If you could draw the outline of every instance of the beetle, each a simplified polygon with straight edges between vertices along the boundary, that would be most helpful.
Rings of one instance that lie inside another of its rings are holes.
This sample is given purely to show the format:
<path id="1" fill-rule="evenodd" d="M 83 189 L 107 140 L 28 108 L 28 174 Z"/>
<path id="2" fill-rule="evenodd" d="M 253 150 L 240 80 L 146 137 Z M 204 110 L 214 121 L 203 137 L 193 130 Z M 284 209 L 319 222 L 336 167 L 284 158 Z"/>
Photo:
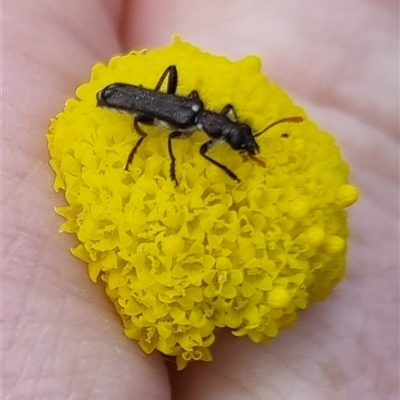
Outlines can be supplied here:
<path id="1" fill-rule="evenodd" d="M 207 152 L 219 142 L 223 142 L 229 145 L 233 150 L 246 153 L 252 158 L 259 153 L 259 147 L 255 138 L 277 124 L 285 122 L 300 122 L 304 120 L 300 117 L 294 117 L 284 118 L 271 124 L 261 131 L 254 134 L 249 125 L 238 120 L 236 112 L 232 105 L 228 104 L 219 112 L 206 109 L 203 102 L 200 98 L 198 92 L 194 90 L 186 96 L 176 94 L 178 82 L 178 74 L 176 66 L 172 65 L 164 70 L 154 89 L 148 89 L 140 85 L 134 85 L 123 83 L 114 83 L 107 86 L 97 93 L 97 106 L 128 113 L 134 115 L 133 125 L 140 137 L 130 153 L 124 169 L 128 170 L 138 149 L 147 135 L 140 125 L 158 125 L 170 127 L 172 131 L 168 136 L 168 150 L 171 161 L 170 168 L 170 178 L 178 186 L 172 142 L 175 139 L 183 139 L 188 137 L 197 129 L 202 130 L 211 138 L 201 145 L 199 150 L 201 155 L 210 162 L 222 170 L 233 180 L 240 182 L 236 174 L 223 164 L 210 157 Z M 167 78 L 167 92 L 160 92 L 161 87 Z"/>

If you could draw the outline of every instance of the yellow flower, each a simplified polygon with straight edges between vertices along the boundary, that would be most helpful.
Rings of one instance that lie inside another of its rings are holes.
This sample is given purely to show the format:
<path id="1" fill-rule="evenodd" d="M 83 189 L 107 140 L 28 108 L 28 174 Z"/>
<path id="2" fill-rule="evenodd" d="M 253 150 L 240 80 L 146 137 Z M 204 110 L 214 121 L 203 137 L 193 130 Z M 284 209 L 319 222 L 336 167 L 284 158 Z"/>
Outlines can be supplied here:
<path id="1" fill-rule="evenodd" d="M 234 62 L 202 52 L 197 48 L 176 38 L 173 44 L 158 50 L 136 52 L 112 58 L 108 65 L 98 64 L 93 67 L 90 81 L 77 89 L 77 99 L 68 99 L 64 111 L 52 121 L 48 138 L 52 166 L 56 174 L 54 188 L 64 190 L 67 203 L 56 211 L 66 219 L 59 231 L 75 233 L 81 243 L 71 252 L 88 264 L 89 276 L 95 282 L 99 275 L 106 284 L 106 291 L 121 317 L 127 336 L 136 340 L 147 354 L 155 350 L 176 357 L 179 370 L 190 361 L 213 359 L 210 352 L 216 327 L 228 327 L 235 336 L 247 336 L 255 342 L 267 342 L 282 329 L 292 326 L 299 311 L 313 301 L 325 299 L 344 274 L 346 245 L 348 233 L 344 208 L 356 201 L 358 192 L 348 181 L 348 168 L 331 136 L 317 128 L 283 91 L 269 81 L 260 71 L 260 60 L 253 56 Z M 256 133 L 281 118 L 301 116 L 303 123 L 280 123 L 257 137 L 265 165 L 241 156 L 224 143 L 209 152 L 241 178 L 238 184 L 199 154 L 199 147 L 208 139 L 204 132 L 197 131 L 188 139 L 175 141 L 176 171 L 179 184 L 176 188 L 171 180 L 166 130 L 152 125 L 145 128 L 148 134 L 135 156 L 128 172 L 124 170 L 128 155 L 139 138 L 132 125 L 132 116 L 96 107 L 96 93 L 109 84 L 120 81 L 153 89 L 162 73 L 170 64 L 177 67 L 179 78 L 177 95 L 186 95 L 196 89 L 208 110 L 220 111 L 227 104 L 233 104 L 240 120 L 249 124 Z"/>

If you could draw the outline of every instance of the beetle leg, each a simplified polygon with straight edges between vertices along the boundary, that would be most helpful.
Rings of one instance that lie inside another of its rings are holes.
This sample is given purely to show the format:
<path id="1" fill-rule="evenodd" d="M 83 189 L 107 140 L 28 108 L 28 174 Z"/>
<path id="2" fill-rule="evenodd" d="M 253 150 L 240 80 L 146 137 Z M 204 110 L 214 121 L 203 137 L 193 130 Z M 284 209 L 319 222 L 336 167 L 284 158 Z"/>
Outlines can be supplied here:
<path id="1" fill-rule="evenodd" d="M 159 91 L 167 76 L 168 76 L 167 89 L 167 93 L 171 94 L 175 94 L 176 92 L 178 79 L 178 75 L 177 71 L 176 66 L 172 65 L 167 68 L 166 69 L 161 76 L 155 88 L 154 87 L 154 91 Z"/>
<path id="2" fill-rule="evenodd" d="M 226 115 L 228 118 L 230 113 L 232 118 L 230 119 L 234 122 L 238 122 L 238 118 L 236 112 L 234 108 L 231 104 L 227 104 L 221 111 L 221 114 Z"/>
<path id="3" fill-rule="evenodd" d="M 187 98 L 192 99 L 200 99 L 198 92 L 196 90 L 192 90 L 194 91 L 190 92 L 188 96 L 187 97 Z"/>
<path id="4" fill-rule="evenodd" d="M 139 134 L 139 135 L 144 137 L 147 136 L 147 133 L 143 131 L 143 130 L 139 125 L 139 123 L 145 125 L 153 125 L 154 123 L 154 118 L 145 114 L 137 114 L 135 117 L 133 122 L 134 128 Z"/>
<path id="5" fill-rule="evenodd" d="M 238 182 L 240 182 L 240 180 L 229 168 L 213 159 L 206 154 L 216 143 L 214 140 L 210 140 L 200 146 L 200 154 L 209 161 L 213 164 L 221 169 L 232 179 Z"/>
<path id="6" fill-rule="evenodd" d="M 135 117 L 133 122 L 134 128 L 139 135 L 141 136 L 140 138 L 131 151 L 129 155 L 125 166 L 125 170 L 128 171 L 129 167 L 133 160 L 134 156 L 144 139 L 147 135 L 142 129 L 139 125 L 139 123 L 146 124 L 150 124 L 154 122 L 153 118 L 146 115 L 140 114 Z"/>
<path id="7" fill-rule="evenodd" d="M 176 159 L 173 153 L 172 144 L 172 139 L 183 139 L 189 137 L 191 133 L 192 132 L 173 131 L 175 132 L 171 132 L 168 136 L 168 149 L 171 161 L 170 168 L 170 176 L 172 181 L 174 181 L 175 185 L 178 186 L 178 182 L 176 176 L 175 163 Z"/>

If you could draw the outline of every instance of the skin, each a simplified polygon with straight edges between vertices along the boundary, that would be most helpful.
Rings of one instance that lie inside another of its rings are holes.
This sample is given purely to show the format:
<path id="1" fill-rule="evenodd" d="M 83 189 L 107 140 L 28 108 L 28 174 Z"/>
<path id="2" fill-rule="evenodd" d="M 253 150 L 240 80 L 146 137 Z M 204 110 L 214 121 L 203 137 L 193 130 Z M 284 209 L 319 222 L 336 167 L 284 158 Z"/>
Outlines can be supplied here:
<path id="1" fill-rule="evenodd" d="M 11 399 L 192 399 L 334 399 L 395 400 L 398 394 L 398 317 L 399 313 L 398 262 L 398 13 L 396 1 L 352 0 L 286 2 L 258 0 L 140 1 L 4 0 L 3 5 L 3 38 L 2 159 L 3 182 L 2 281 L 2 327 L 3 397 Z M 301 315 L 295 328 L 281 333 L 270 345 L 262 346 L 221 333 L 213 350 L 216 360 L 212 363 L 198 363 L 179 373 L 159 355 L 144 356 L 133 341 L 124 338 L 120 322 L 101 285 L 91 284 L 84 265 L 67 252 L 75 243 L 73 236 L 57 234 L 61 219 L 53 211 L 53 207 L 63 203 L 63 195 L 52 192 L 53 173 L 49 167 L 45 136 L 50 118 L 57 114 L 78 85 L 89 79 L 90 68 L 97 61 L 106 61 L 114 54 L 135 48 L 164 46 L 175 32 L 209 52 L 228 54 L 234 60 L 251 52 L 260 55 L 270 78 L 286 89 L 322 128 L 335 134 L 345 157 L 352 167 L 352 180 L 361 190 L 361 199 L 349 210 L 350 238 L 347 276 L 327 302 L 314 305 Z"/>

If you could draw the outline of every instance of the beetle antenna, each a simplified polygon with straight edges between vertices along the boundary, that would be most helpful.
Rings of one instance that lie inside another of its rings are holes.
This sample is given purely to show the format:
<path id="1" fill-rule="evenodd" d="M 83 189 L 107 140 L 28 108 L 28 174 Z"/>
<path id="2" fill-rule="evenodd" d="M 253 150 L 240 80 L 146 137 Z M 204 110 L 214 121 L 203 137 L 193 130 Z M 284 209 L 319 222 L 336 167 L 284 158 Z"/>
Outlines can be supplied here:
<path id="1" fill-rule="evenodd" d="M 266 128 L 261 131 L 254 134 L 253 136 L 256 137 L 260 135 L 276 125 L 281 123 L 288 122 L 295 123 L 299 123 L 303 121 L 303 118 L 299 116 L 293 116 L 295 117 L 290 117 L 281 119 L 272 123 L 266 127 Z"/>

